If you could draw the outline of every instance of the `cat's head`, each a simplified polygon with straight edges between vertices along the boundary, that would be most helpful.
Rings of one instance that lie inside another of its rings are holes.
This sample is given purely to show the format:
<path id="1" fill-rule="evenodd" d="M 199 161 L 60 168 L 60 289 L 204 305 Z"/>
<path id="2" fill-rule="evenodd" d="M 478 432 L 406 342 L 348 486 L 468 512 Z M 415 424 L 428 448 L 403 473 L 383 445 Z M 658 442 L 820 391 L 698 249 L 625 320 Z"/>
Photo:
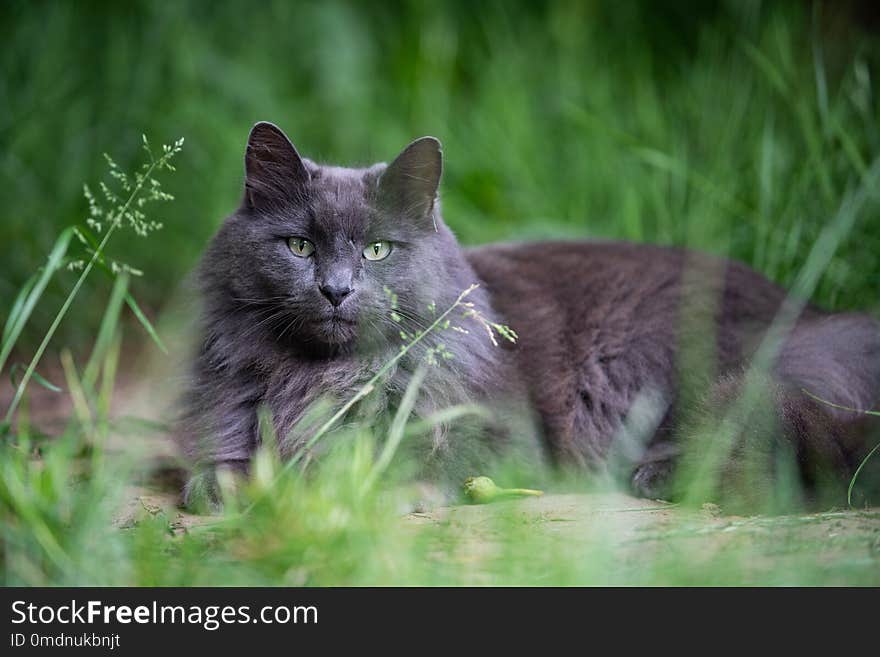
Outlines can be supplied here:
<path id="1" fill-rule="evenodd" d="M 247 143 L 245 192 L 241 209 L 228 220 L 215 241 L 203 271 L 242 310 L 279 340 L 335 345 L 399 335 L 401 329 L 416 331 L 429 322 L 427 308 L 444 286 L 444 259 L 461 257 L 454 239 L 440 218 L 437 197 L 442 168 L 441 144 L 430 136 L 413 141 L 388 165 L 380 164 L 358 169 L 319 165 L 301 157 L 286 135 L 271 123 L 258 123 L 252 130 Z M 396 297 L 396 311 L 390 313 L 391 295 Z"/>

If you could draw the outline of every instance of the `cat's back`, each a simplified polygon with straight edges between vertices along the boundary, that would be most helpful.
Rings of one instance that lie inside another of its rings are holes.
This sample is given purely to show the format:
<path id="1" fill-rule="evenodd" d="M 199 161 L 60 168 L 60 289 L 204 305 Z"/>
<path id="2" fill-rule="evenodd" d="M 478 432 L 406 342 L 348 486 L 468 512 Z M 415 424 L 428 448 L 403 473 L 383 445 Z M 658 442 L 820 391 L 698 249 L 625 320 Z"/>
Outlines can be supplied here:
<path id="1" fill-rule="evenodd" d="M 614 283 L 631 293 L 637 292 L 649 279 L 669 281 L 676 279 L 681 270 L 685 252 L 677 249 L 621 242 L 585 241 L 544 241 L 535 242 L 491 244 L 466 250 L 466 257 L 474 269 L 493 294 L 507 295 L 508 290 L 539 292 L 543 298 L 568 298 L 569 302 L 576 301 L 569 296 L 575 292 L 579 300 L 589 297 L 594 301 L 612 291 L 607 285 Z"/>
<path id="2" fill-rule="evenodd" d="M 617 242 L 579 241 L 567 242 L 544 242 L 496 244 L 467 250 L 467 258 L 488 292 L 494 307 L 521 337 L 518 352 L 530 360 L 560 365 L 594 359 L 604 360 L 624 350 L 632 352 L 635 345 L 645 353 L 655 353 L 671 341 L 685 253 L 679 250 Z"/>
<path id="3" fill-rule="evenodd" d="M 466 257 L 488 291 L 497 308 L 512 320 L 547 313 L 547 306 L 554 306 L 569 320 L 588 320 L 592 323 L 604 318 L 618 317 L 655 330 L 681 313 L 679 305 L 684 297 L 696 304 L 711 304 L 716 308 L 720 324 L 753 320 L 769 321 L 786 295 L 784 290 L 744 264 L 704 253 L 681 248 L 612 241 L 547 241 L 542 242 L 493 244 L 466 250 Z"/>
<path id="4" fill-rule="evenodd" d="M 746 356 L 754 339 L 773 317 L 784 297 L 784 290 L 743 264 L 683 249 L 618 242 L 579 241 L 490 245 L 465 251 L 467 259 L 489 294 L 494 307 L 518 334 L 517 360 L 556 452 L 580 462 L 599 461 L 637 395 L 652 391 L 668 391 L 673 389 L 679 345 L 699 340 L 715 342 L 720 369 L 735 367 Z"/>

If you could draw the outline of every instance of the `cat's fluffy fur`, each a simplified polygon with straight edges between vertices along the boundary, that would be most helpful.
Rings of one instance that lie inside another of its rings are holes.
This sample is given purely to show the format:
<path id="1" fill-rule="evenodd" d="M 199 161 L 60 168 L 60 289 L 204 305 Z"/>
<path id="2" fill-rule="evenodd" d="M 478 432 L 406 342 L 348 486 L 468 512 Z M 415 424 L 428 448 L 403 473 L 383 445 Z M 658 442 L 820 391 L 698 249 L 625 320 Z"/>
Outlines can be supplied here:
<path id="1" fill-rule="evenodd" d="M 851 409 L 876 409 L 880 400 L 880 323 L 864 314 L 829 314 L 811 306 L 782 309 L 787 292 L 740 263 L 678 249 L 620 243 L 558 243 L 488 246 L 469 252 L 469 260 L 491 296 L 495 308 L 516 327 L 526 326 L 517 349 L 520 367 L 542 421 L 547 444 L 559 461 L 595 467 L 605 462 L 627 432 L 625 426 L 638 399 L 647 400 L 648 432 L 639 427 L 646 441 L 636 457 L 630 480 L 634 491 L 644 496 L 670 498 L 688 492 L 673 489 L 673 475 L 682 458 L 698 460 L 706 456 L 715 440 L 729 440 L 718 457 L 714 487 L 704 493 L 752 509 L 767 504 L 777 471 L 792 456 L 808 497 L 829 493 L 840 503 L 840 490 L 873 443 L 866 440 L 879 427 L 876 419 L 823 404 L 804 392 Z M 766 366 L 748 370 L 761 343 L 769 347 Z M 763 343 L 773 318 L 787 316 L 776 339 Z"/>
<path id="2" fill-rule="evenodd" d="M 356 169 L 320 166 L 301 158 L 278 128 L 263 122 L 252 129 L 247 148 L 245 198 L 239 210 L 226 220 L 207 250 L 199 270 L 204 307 L 200 348 L 192 367 L 192 382 L 186 397 L 184 418 L 176 434 L 197 472 L 187 496 L 219 465 L 244 471 L 259 442 L 258 410 L 262 405 L 272 416 L 281 454 L 286 458 L 301 448 L 315 428 L 306 412 L 324 398 L 339 405 L 350 398 L 402 346 L 401 329 L 411 335 L 425 328 L 478 278 L 441 218 L 436 197 L 441 171 L 439 142 L 428 137 L 412 143 L 392 164 Z M 429 336 L 400 361 L 382 387 L 369 396 L 364 411 L 379 419 L 400 397 L 429 348 L 441 342 L 452 357 L 427 370 L 413 414 L 424 417 L 455 404 L 500 402 L 499 413 L 479 439 L 452 440 L 442 424 L 420 446 L 426 474 L 442 470 L 447 479 L 466 476 L 487 456 L 519 436 L 537 446 L 537 439 L 522 411 L 513 430 L 500 425 L 524 394 L 512 360 L 490 342 L 482 328 L 458 315 L 451 318 L 467 332 L 447 330 Z M 392 241 L 393 251 L 384 261 L 368 262 L 361 252 L 373 240 Z M 477 287 L 466 299 L 486 320 L 497 321 L 485 290 Z M 291 236 L 307 237 L 315 245 L 316 253 L 307 259 L 293 256 L 286 241 Z M 354 289 L 337 308 L 318 289 L 327 282 Z M 397 300 L 392 315 L 389 291 Z"/>
<path id="3" fill-rule="evenodd" d="M 227 219 L 206 252 L 199 271 L 205 306 L 201 342 L 179 435 L 185 451 L 202 475 L 221 463 L 244 470 L 259 442 L 258 408 L 264 406 L 272 416 L 284 457 L 300 449 L 312 429 L 301 421 L 311 405 L 323 396 L 343 402 L 400 348 L 399 330 L 415 331 L 431 322 L 430 304 L 442 312 L 470 283 L 482 284 L 468 299 L 484 317 L 510 325 L 522 337 L 516 346 L 493 346 L 477 325 L 439 335 L 454 357 L 429 370 L 415 410 L 420 416 L 456 403 L 477 402 L 495 409 L 496 415 L 477 435 L 436 430 L 424 446 L 424 463 L 456 462 L 456 455 L 469 454 L 451 474 L 455 478 L 514 439 L 540 446 L 556 461 L 596 469 L 605 463 L 630 424 L 634 405 L 649 399 L 641 432 L 649 438 L 638 453 L 628 450 L 634 491 L 647 496 L 669 496 L 683 440 L 694 445 L 709 434 L 704 419 L 729 417 L 742 394 L 748 362 L 785 299 L 785 291 L 741 264 L 674 249 L 615 243 L 541 243 L 489 246 L 463 252 L 441 218 L 437 196 L 442 164 L 439 143 L 430 137 L 415 141 L 391 164 L 355 169 L 321 166 L 302 158 L 280 130 L 263 122 L 252 129 L 247 148 L 245 197 L 239 210 Z M 764 391 L 738 417 L 739 427 L 719 466 L 716 493 L 729 486 L 754 495 L 762 489 L 747 472 L 770 478 L 780 449 L 791 451 L 808 488 L 827 478 L 844 481 L 865 453 L 867 422 L 863 416 L 825 406 L 805 395 L 801 389 L 838 404 L 867 410 L 880 402 L 880 327 L 867 315 L 830 315 L 808 306 L 800 312 L 765 374 L 747 379 Z M 373 395 L 369 412 L 378 413 L 398 400 L 432 341 L 400 361 L 383 389 Z M 361 250 L 373 240 L 390 240 L 394 249 L 383 262 L 366 261 Z M 306 259 L 291 255 L 286 239 L 301 236 L 315 244 L 315 253 Z M 704 345 L 702 374 L 686 371 L 688 346 Z M 328 284 L 354 290 L 336 307 L 319 289 Z M 386 288 L 398 295 L 397 321 L 391 318 Z M 524 411 L 513 425 L 501 419 L 512 407 Z"/>

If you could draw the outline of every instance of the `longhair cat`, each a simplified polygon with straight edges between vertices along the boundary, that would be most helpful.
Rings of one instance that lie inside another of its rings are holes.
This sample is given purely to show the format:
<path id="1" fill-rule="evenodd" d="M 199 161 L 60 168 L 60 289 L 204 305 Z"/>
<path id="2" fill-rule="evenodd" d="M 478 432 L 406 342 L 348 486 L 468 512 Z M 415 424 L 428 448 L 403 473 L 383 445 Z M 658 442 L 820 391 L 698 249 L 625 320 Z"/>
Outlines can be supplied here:
<path id="1" fill-rule="evenodd" d="M 588 472 L 623 467 L 635 494 L 667 499 L 689 493 L 679 473 L 717 451 L 705 497 L 759 508 L 766 502 L 780 469 L 791 463 L 807 497 L 845 483 L 867 451 L 872 422 L 863 415 L 825 404 L 814 397 L 855 409 L 875 408 L 880 400 L 880 324 L 864 314 L 830 314 L 808 305 L 797 312 L 763 370 L 749 365 L 786 299 L 786 291 L 742 264 L 674 248 L 607 242 L 552 242 L 492 245 L 463 251 L 441 216 L 438 193 L 442 169 L 441 144 L 429 136 L 410 143 L 393 162 L 359 169 L 320 165 L 302 157 L 279 127 L 258 122 L 246 143 L 244 200 L 211 241 L 198 272 L 204 304 L 200 341 L 178 437 L 196 472 L 188 496 L 220 466 L 244 472 L 261 439 L 257 416 L 264 407 L 271 418 L 282 456 L 288 458 L 303 449 L 311 432 L 304 419 L 319 398 L 342 404 L 401 348 L 401 334 L 421 331 L 473 283 L 481 284 L 467 299 L 484 322 L 509 325 L 521 339 L 494 345 L 477 325 L 436 334 L 401 360 L 371 399 L 367 412 L 378 418 L 389 415 L 430 350 L 442 342 L 450 357 L 427 371 L 414 411 L 422 417 L 455 404 L 481 403 L 494 414 L 475 430 L 459 433 L 455 424 L 437 427 L 421 446 L 423 472 L 449 479 L 481 473 L 480 464 L 508 449 Z M 695 345 L 709 345 L 694 368 L 687 357 Z"/>

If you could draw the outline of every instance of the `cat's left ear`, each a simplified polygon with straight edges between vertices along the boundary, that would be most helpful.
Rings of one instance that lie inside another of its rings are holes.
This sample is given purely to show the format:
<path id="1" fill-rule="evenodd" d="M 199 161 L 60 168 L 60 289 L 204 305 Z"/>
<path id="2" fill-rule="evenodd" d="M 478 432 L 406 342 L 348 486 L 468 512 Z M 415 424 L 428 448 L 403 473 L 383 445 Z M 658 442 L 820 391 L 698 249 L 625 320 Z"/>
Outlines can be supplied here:
<path id="1" fill-rule="evenodd" d="M 282 130 L 273 124 L 266 122 L 259 122 L 252 128 L 248 140 L 245 159 L 246 176 L 245 189 L 245 201 L 252 209 L 262 209 L 276 206 L 284 201 L 295 200 L 300 197 L 305 185 L 309 182 L 310 175 L 302 159 L 294 146 Z"/>
<path id="2" fill-rule="evenodd" d="M 435 137 L 423 137 L 410 143 L 386 169 L 379 178 L 378 189 L 379 199 L 385 210 L 392 212 L 423 226 L 428 226 L 436 230 L 433 213 L 442 172 L 442 148 L 440 143 Z"/>

